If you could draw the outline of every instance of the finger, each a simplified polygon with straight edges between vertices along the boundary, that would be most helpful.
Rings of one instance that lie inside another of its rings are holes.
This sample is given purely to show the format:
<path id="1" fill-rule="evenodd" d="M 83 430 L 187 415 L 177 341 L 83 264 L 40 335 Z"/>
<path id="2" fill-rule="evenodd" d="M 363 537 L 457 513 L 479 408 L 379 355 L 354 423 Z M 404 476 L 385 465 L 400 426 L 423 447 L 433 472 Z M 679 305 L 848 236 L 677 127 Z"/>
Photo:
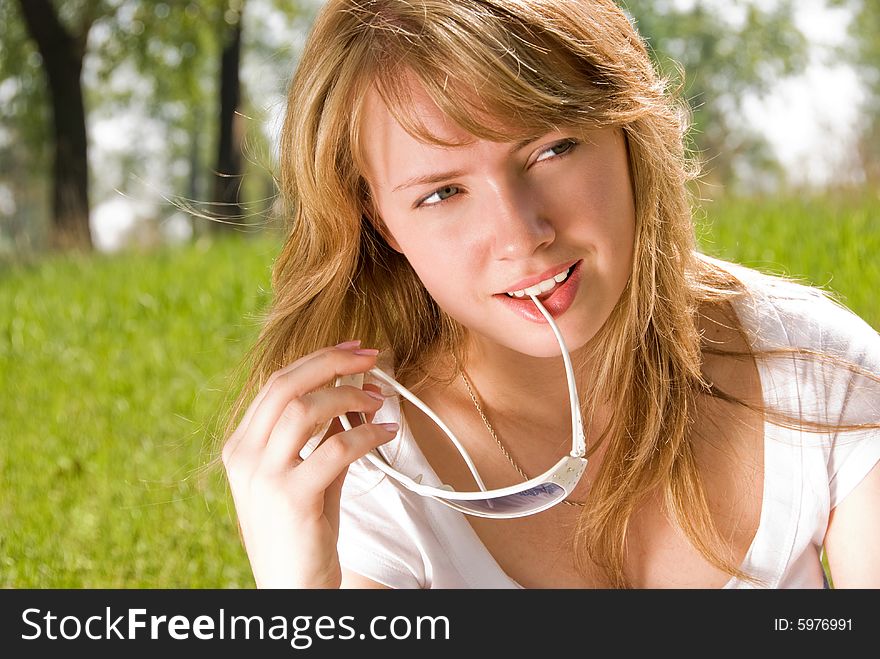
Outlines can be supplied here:
<path id="1" fill-rule="evenodd" d="M 365 372 L 374 366 L 376 361 L 375 351 L 367 351 L 360 354 L 345 349 L 333 349 L 320 353 L 301 363 L 296 367 L 278 376 L 272 384 L 267 387 L 267 392 L 254 412 L 249 424 L 239 442 L 239 447 L 263 448 L 267 442 L 272 429 L 290 401 L 329 383 L 339 376 Z"/>
<path id="2" fill-rule="evenodd" d="M 336 434 L 328 438 L 296 469 L 297 480 L 308 481 L 311 486 L 302 488 L 303 497 L 315 497 L 303 503 L 318 506 L 324 499 L 324 493 L 347 468 L 353 462 L 362 457 L 369 451 L 378 447 L 394 438 L 398 431 L 398 424 L 365 424 L 348 431 Z"/>
<path id="3" fill-rule="evenodd" d="M 387 398 L 383 393 L 379 386 L 371 383 L 363 384 L 363 390 L 367 392 L 372 392 L 382 397 L 383 400 Z M 375 417 L 376 412 L 370 413 L 365 414 L 367 423 L 371 423 Z M 360 419 L 354 420 L 349 417 L 353 426 L 360 424 Z"/>
<path id="4" fill-rule="evenodd" d="M 299 457 L 301 458 L 300 462 L 308 457 L 318 446 L 324 439 L 331 436 L 346 431 L 337 417 L 334 417 L 328 425 L 328 427 L 324 433 L 314 441 L 307 442 L 307 445 L 302 449 L 300 451 Z"/>
<path id="5" fill-rule="evenodd" d="M 238 444 L 250 425 L 254 414 L 268 393 L 269 389 L 279 377 L 293 370 L 308 360 L 320 354 L 337 349 L 357 349 L 360 345 L 360 339 L 355 341 L 345 342 L 338 345 L 325 347 L 304 356 L 282 368 L 273 372 L 247 408 L 236 429 L 226 442 L 223 449 L 224 459 L 236 450 Z"/>
<path id="6" fill-rule="evenodd" d="M 342 386 L 317 390 L 294 399 L 288 402 L 270 433 L 263 459 L 266 468 L 285 469 L 297 462 L 302 448 L 320 432 L 318 439 L 322 438 L 333 419 L 348 412 L 375 413 L 383 403 L 381 395 L 350 386 Z"/>

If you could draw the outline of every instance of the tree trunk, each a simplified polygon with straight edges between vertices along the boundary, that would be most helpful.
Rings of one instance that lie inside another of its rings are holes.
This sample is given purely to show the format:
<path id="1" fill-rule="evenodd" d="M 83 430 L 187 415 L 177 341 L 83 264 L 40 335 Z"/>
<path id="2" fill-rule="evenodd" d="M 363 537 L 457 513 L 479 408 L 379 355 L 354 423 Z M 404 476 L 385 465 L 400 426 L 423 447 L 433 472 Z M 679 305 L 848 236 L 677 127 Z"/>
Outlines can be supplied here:
<path id="1" fill-rule="evenodd" d="M 240 102 L 240 81 L 239 76 L 242 30 L 242 16 L 240 11 L 234 25 L 228 26 L 221 59 L 220 84 L 220 117 L 217 165 L 215 175 L 213 199 L 215 203 L 214 209 L 219 221 L 211 222 L 212 228 L 219 231 L 233 229 L 244 220 L 244 214 L 241 202 L 242 162 L 242 117 L 238 113 Z"/>
<path id="2" fill-rule="evenodd" d="M 50 243 L 54 248 L 89 250 L 93 248 L 89 219 L 87 136 L 81 74 L 88 26 L 84 27 L 81 35 L 71 35 L 60 22 L 50 0 L 20 0 L 19 4 L 30 36 L 36 43 L 42 57 L 52 104 L 54 148 L 53 159 L 53 213 Z"/>

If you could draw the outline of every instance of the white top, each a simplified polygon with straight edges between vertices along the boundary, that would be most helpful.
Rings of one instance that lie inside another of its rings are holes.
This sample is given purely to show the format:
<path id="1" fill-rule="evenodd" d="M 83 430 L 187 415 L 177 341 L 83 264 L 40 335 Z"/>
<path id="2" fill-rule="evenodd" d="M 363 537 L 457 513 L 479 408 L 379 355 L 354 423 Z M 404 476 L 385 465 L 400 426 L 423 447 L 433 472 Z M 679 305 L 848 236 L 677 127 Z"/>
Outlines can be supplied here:
<path id="1" fill-rule="evenodd" d="M 350 466 L 343 488 L 338 547 L 341 565 L 380 583 L 396 588 L 521 588 L 499 566 L 463 514 L 429 498 L 411 493 L 363 458 Z M 831 512 L 880 460 L 880 431 L 822 434 L 786 429 L 769 422 L 765 423 L 763 500 L 758 530 L 740 568 L 771 588 L 823 588 L 824 582 L 819 555 Z M 752 294 L 735 300 L 734 306 L 755 350 L 789 347 L 807 348 L 840 356 L 880 375 L 880 335 L 859 318 L 812 289 L 776 280 L 739 266 L 719 262 L 746 283 Z M 880 388 L 869 380 L 848 371 L 788 355 L 757 360 L 765 405 L 786 412 L 803 413 L 805 418 L 854 423 L 880 421 Z M 396 397 L 389 397 L 374 422 L 400 422 L 399 435 L 381 449 L 394 468 L 409 476 L 423 475 L 423 484 L 437 486 L 441 483 L 412 436 Z M 752 588 L 752 584 L 731 578 L 725 588 Z"/>

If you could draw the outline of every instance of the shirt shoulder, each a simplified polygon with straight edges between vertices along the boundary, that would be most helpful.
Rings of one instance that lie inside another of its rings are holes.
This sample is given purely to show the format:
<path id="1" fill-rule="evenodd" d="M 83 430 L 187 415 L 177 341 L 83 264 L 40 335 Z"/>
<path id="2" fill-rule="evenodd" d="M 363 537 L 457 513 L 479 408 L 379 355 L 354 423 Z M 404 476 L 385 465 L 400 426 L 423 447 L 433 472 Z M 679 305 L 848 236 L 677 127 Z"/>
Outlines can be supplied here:
<path id="1" fill-rule="evenodd" d="M 851 310 L 830 291 L 781 277 L 767 274 L 741 265 L 713 260 L 736 277 L 743 285 L 744 293 L 736 302 L 737 312 L 744 312 L 746 329 L 752 332 L 759 349 L 769 349 L 785 347 L 804 349 L 854 363 L 880 374 L 880 334 L 863 319 Z"/>
<path id="2" fill-rule="evenodd" d="M 744 285 L 746 291 L 736 306 L 756 349 L 771 351 L 769 355 L 757 357 L 763 368 L 762 386 L 775 407 L 802 419 L 827 425 L 826 432 L 800 432 L 805 472 L 815 474 L 814 490 L 819 491 L 819 475 L 830 490 L 830 509 L 839 504 L 880 459 L 880 334 L 864 320 L 824 290 L 737 266 L 730 269 Z M 808 463 L 813 458 L 821 463 L 821 469 L 809 470 Z"/>

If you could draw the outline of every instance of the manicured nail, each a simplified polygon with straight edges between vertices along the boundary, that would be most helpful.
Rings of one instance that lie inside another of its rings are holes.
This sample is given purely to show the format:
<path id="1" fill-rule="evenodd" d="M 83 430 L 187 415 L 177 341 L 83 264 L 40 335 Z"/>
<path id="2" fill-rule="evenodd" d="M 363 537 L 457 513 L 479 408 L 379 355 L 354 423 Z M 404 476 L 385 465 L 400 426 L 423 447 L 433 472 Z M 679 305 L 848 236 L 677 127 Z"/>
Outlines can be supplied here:
<path id="1" fill-rule="evenodd" d="M 336 345 L 335 347 L 339 349 L 350 349 L 358 347 L 361 343 L 361 340 L 353 340 L 351 341 L 347 341 Z"/>
<path id="2" fill-rule="evenodd" d="M 368 390 L 364 389 L 364 392 L 369 396 L 377 400 L 382 401 L 384 402 L 385 398 L 382 394 L 371 390 Z"/>
<path id="3" fill-rule="evenodd" d="M 384 423 L 380 424 L 376 424 L 391 433 L 396 433 L 399 429 L 399 425 L 396 423 Z"/>
<path id="4" fill-rule="evenodd" d="M 353 351 L 353 354 L 363 356 L 374 356 L 379 354 L 379 349 L 359 349 Z"/>

